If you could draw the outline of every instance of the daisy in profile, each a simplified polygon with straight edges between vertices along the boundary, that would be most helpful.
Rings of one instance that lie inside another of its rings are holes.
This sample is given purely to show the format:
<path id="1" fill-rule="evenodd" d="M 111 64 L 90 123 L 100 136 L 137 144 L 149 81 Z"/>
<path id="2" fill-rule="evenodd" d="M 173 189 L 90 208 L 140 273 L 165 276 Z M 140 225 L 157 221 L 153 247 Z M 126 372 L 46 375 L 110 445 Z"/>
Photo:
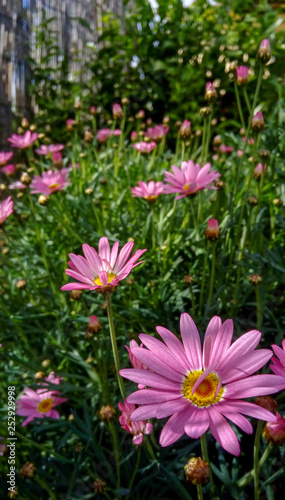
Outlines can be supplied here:
<path id="1" fill-rule="evenodd" d="M 33 133 L 29 130 L 22 135 L 13 134 L 8 140 L 10 143 L 12 147 L 23 149 L 29 148 L 38 138 L 38 134 L 37 133 Z"/>
<path id="2" fill-rule="evenodd" d="M 221 175 L 216 170 L 210 171 L 211 165 L 209 162 L 201 168 L 199 164 L 196 164 L 191 160 L 187 162 L 185 160 L 181 165 L 181 169 L 174 165 L 172 167 L 173 173 L 166 171 L 165 174 L 165 181 L 168 183 L 165 187 L 165 193 L 176 193 L 180 196 L 175 197 L 177 200 L 187 196 L 193 197 L 198 191 L 206 189 L 218 189 L 211 183 Z"/>
<path id="3" fill-rule="evenodd" d="M 57 191 L 63 190 L 70 182 L 67 178 L 69 171 L 68 167 L 59 171 L 55 171 L 49 170 L 47 172 L 43 172 L 41 176 L 35 175 L 30 186 L 32 195 L 39 193 L 48 196 L 53 193 Z"/>
<path id="4" fill-rule="evenodd" d="M 149 423 L 145 420 L 133 422 L 130 419 L 131 414 L 133 413 L 136 408 L 135 405 L 128 403 L 125 400 L 124 403 L 118 403 L 119 410 L 121 411 L 121 415 L 119 418 L 119 422 L 124 430 L 128 432 L 133 435 L 133 442 L 135 445 L 139 445 L 142 443 L 144 435 L 148 435 L 152 432 L 153 424 Z"/>
<path id="5" fill-rule="evenodd" d="M 14 203 L 10 196 L 0 203 L 0 227 L 4 224 L 5 220 L 13 213 L 13 209 Z"/>
<path id="6" fill-rule="evenodd" d="M 276 422 L 276 416 L 269 411 L 255 404 L 243 400 L 246 398 L 275 393 L 284 388 L 284 377 L 271 374 L 252 375 L 268 362 L 272 355 L 272 351 L 267 349 L 255 350 L 261 339 L 261 333 L 255 330 L 248 332 L 232 343 L 233 329 L 233 320 L 226 320 L 223 324 L 219 317 L 215 316 L 208 325 L 202 347 L 199 333 L 193 320 L 188 314 L 181 314 L 180 326 L 182 342 L 170 331 L 163 327 L 157 327 L 157 331 L 164 342 L 145 334 L 138 336 L 146 348 L 136 347 L 131 348 L 132 355 L 143 363 L 149 370 L 133 368 L 120 370 L 120 375 L 137 383 L 144 383 L 149 388 L 136 391 L 127 398 L 128 403 L 141 405 L 131 414 L 131 421 L 135 422 L 145 419 L 171 417 L 164 426 L 160 436 L 160 445 L 164 447 L 172 444 L 185 434 L 194 439 L 200 438 L 209 428 L 215 438 L 226 451 L 237 456 L 240 452 L 239 442 L 228 420 L 242 429 L 245 433 L 253 433 L 252 425 L 243 415 L 271 422 Z"/>
<path id="7" fill-rule="evenodd" d="M 131 188 L 132 196 L 137 197 L 141 197 L 145 199 L 149 202 L 151 203 L 155 202 L 159 195 L 163 193 L 164 193 L 164 185 L 162 182 L 158 182 L 150 181 L 149 183 L 141 182 L 143 181 L 138 181 L 139 186 L 137 187 Z"/>
<path id="8" fill-rule="evenodd" d="M 148 143 L 144 141 L 138 143 L 132 144 L 132 147 L 138 151 L 142 154 L 148 154 L 154 150 L 156 146 L 156 143 L 153 141 Z"/>
<path id="9" fill-rule="evenodd" d="M 111 251 L 109 242 L 106 237 L 102 237 L 99 241 L 99 247 L 98 252 L 92 247 L 87 244 L 83 244 L 82 247 L 85 257 L 71 253 L 69 254 L 70 260 L 68 264 L 70 268 L 65 270 L 66 274 L 77 280 L 77 282 L 70 283 L 63 286 L 60 290 L 88 289 L 103 293 L 107 291 L 113 291 L 120 281 L 124 279 L 129 275 L 133 268 L 145 261 L 136 262 L 147 249 L 136 251 L 131 258 L 129 258 L 135 242 L 127 242 L 119 253 L 119 241 L 115 242 Z"/>

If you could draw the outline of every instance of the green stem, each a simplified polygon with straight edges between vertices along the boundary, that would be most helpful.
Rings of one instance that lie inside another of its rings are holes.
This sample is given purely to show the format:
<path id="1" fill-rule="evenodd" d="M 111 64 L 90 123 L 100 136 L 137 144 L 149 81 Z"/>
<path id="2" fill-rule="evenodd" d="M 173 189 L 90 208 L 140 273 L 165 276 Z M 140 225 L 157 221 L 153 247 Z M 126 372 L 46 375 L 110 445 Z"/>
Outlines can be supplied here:
<path id="1" fill-rule="evenodd" d="M 235 80 L 234 78 L 234 86 L 237 103 L 239 114 L 241 122 L 243 128 L 245 128 L 245 122 L 241 105 L 239 91 L 237 84 L 236 78 Z"/>
<path id="2" fill-rule="evenodd" d="M 259 493 L 259 456 L 260 440 L 264 423 L 263 421 L 259 420 L 256 431 L 254 445 L 254 500 L 259 500 L 260 497 Z"/>
<path id="3" fill-rule="evenodd" d="M 203 495 L 202 486 L 201 484 L 197 484 L 197 492 L 198 500 L 203 500 Z"/>
<path id="4" fill-rule="evenodd" d="M 237 486 L 240 488 L 244 487 L 251 482 L 254 476 L 254 474 L 255 470 L 253 468 L 251 471 L 247 473 L 237 482 Z M 267 460 L 270 455 L 273 448 L 273 444 L 269 443 L 262 456 L 259 462 L 259 471 L 261 468 Z"/>
<path id="5" fill-rule="evenodd" d="M 204 291 L 206 274 L 207 258 L 207 252 L 205 252 L 203 267 L 202 281 L 201 284 L 200 294 L 199 309 L 199 315 L 200 317 L 202 313 L 203 301 Z"/>
<path id="6" fill-rule="evenodd" d="M 109 427 L 111 431 L 112 436 L 114 445 L 114 451 L 116 464 L 117 476 L 117 481 L 116 488 L 120 490 L 121 482 L 120 467 L 120 463 L 119 456 L 120 458 L 119 443 L 118 438 L 115 426 L 113 421 L 109 422 Z"/>
<path id="7" fill-rule="evenodd" d="M 47 492 L 49 496 L 52 500 L 56 500 L 56 495 L 49 487 L 44 480 L 42 480 L 37 474 L 34 478 L 34 479 L 41 487 L 41 488 Z"/>
<path id="8" fill-rule="evenodd" d="M 194 203 L 193 198 L 190 198 L 190 204 L 192 213 L 193 223 L 193 227 L 194 225 L 196 239 L 198 239 L 198 234 L 199 236 L 198 229 L 197 220 L 194 207 Z"/>
<path id="9" fill-rule="evenodd" d="M 209 147 L 211 135 L 211 122 L 213 113 L 213 109 L 212 108 L 211 113 L 208 118 L 207 128 L 206 139 L 204 155 L 204 163 L 207 162 Z"/>
<path id="10" fill-rule="evenodd" d="M 123 380 L 119 373 L 120 367 L 120 365 L 117 345 L 115 329 L 113 318 L 111 299 L 111 293 L 107 291 L 106 295 L 107 311 L 109 324 L 111 341 L 116 370 L 117 378 L 121 394 L 124 400 L 126 399 L 126 395 Z"/>
<path id="11" fill-rule="evenodd" d="M 137 450 L 137 458 L 136 463 L 131 479 L 129 483 L 130 494 L 131 494 L 134 481 L 139 467 L 141 456 L 141 447 L 139 446 Z M 127 500 L 130 498 L 130 495 L 128 495 Z"/>
<path id="12" fill-rule="evenodd" d="M 257 330 L 259 330 L 260 332 L 262 321 L 262 313 L 260 295 L 259 287 L 257 284 L 255 287 L 256 300 L 257 314 Z"/>
<path id="13" fill-rule="evenodd" d="M 215 242 L 212 242 L 212 262 L 211 271 L 210 284 L 210 288 L 208 302 L 208 306 L 210 306 L 211 302 L 212 302 L 214 286 L 215 278 L 216 260 L 216 249 Z"/>
<path id="14" fill-rule="evenodd" d="M 251 110 L 250 103 L 247 91 L 245 86 L 243 87 L 243 91 L 244 99 L 245 99 L 248 112 L 249 114 Z"/>
<path id="15" fill-rule="evenodd" d="M 202 454 L 203 459 L 207 462 L 209 466 L 210 476 L 210 481 L 211 491 L 213 495 L 215 491 L 215 486 L 213 480 L 213 476 L 210 462 L 207 449 L 207 442 L 206 431 L 200 438 L 200 439 Z"/>

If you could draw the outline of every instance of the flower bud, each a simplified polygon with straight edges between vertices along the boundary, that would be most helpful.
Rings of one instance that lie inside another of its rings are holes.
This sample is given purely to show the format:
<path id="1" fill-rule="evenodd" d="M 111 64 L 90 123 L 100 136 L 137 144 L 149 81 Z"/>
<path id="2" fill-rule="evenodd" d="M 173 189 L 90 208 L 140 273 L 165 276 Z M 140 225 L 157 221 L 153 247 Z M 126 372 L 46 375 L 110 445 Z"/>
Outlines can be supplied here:
<path id="1" fill-rule="evenodd" d="M 101 408 L 100 412 L 99 413 L 102 420 L 108 422 L 114 419 L 116 414 L 116 411 L 114 407 L 110 405 L 108 405 L 106 406 Z"/>
<path id="2" fill-rule="evenodd" d="M 265 159 L 269 158 L 270 156 L 270 151 L 263 149 L 264 150 L 260 150 L 258 154 L 259 154 L 260 158 Z"/>
<path id="3" fill-rule="evenodd" d="M 170 120 L 169 116 L 164 116 L 163 119 L 163 124 L 166 125 L 168 124 Z"/>
<path id="4" fill-rule="evenodd" d="M 245 66 L 240 66 L 236 68 L 236 77 L 238 85 L 242 86 L 247 84 L 248 82 L 248 68 Z"/>
<path id="5" fill-rule="evenodd" d="M 31 184 L 32 180 L 30 176 L 27 172 L 23 172 L 20 178 L 21 183 L 26 185 L 27 186 Z"/>
<path id="6" fill-rule="evenodd" d="M 21 279 L 17 281 L 15 286 L 17 286 L 15 287 L 19 289 L 23 289 L 25 288 L 27 284 L 26 280 L 22 279 Z"/>
<path id="7" fill-rule="evenodd" d="M 254 196 L 250 196 L 247 200 L 250 205 L 254 206 L 258 204 L 258 198 Z"/>
<path id="8" fill-rule="evenodd" d="M 89 195 L 93 194 L 94 191 L 93 188 L 90 187 L 85 189 L 85 194 Z"/>
<path id="9" fill-rule="evenodd" d="M 137 142 L 138 138 L 138 133 L 136 131 L 132 131 L 131 134 L 131 141 L 133 142 Z"/>
<path id="10" fill-rule="evenodd" d="M 260 284 L 262 281 L 262 277 L 258 274 L 251 274 L 248 279 L 251 284 L 256 285 Z"/>
<path id="11" fill-rule="evenodd" d="M 113 118 L 115 119 L 119 119 L 123 117 L 123 113 L 124 114 L 120 104 L 116 103 L 114 105 L 113 103 L 113 108 L 112 110 L 113 114 Z"/>
<path id="12" fill-rule="evenodd" d="M 90 318 L 86 333 L 92 334 L 92 335 L 97 333 L 102 329 L 102 325 L 101 323 L 95 315 L 91 315 Z M 90 336 L 89 337 L 90 339 Z"/>
<path id="13" fill-rule="evenodd" d="M 274 198 L 272 202 L 274 206 L 278 206 L 279 207 L 283 205 L 283 203 L 282 199 L 278 198 L 275 199 Z"/>
<path id="14" fill-rule="evenodd" d="M 29 122 L 28 122 L 27 118 L 23 117 L 21 121 L 21 127 L 26 128 L 29 126 Z"/>
<path id="15" fill-rule="evenodd" d="M 145 112 L 142 108 L 137 114 L 136 112 L 135 118 L 138 119 L 144 119 L 145 117 Z"/>
<path id="16" fill-rule="evenodd" d="M 80 109 L 81 107 L 81 103 L 80 99 L 77 98 L 75 101 L 74 106 L 75 109 Z"/>
<path id="17" fill-rule="evenodd" d="M 184 140 L 190 138 L 191 136 L 191 122 L 188 120 L 184 120 L 184 121 L 181 125 L 179 132 L 179 137 Z"/>
<path id="18" fill-rule="evenodd" d="M 218 221 L 215 219 L 210 219 L 208 222 L 208 226 L 205 232 L 205 234 L 206 238 L 213 242 L 215 242 L 219 237 L 221 233 L 221 232 L 219 228 Z"/>
<path id="19" fill-rule="evenodd" d="M 96 115 L 97 114 L 97 110 L 96 106 L 90 106 L 90 114 L 92 115 Z"/>
<path id="20" fill-rule="evenodd" d="M 61 152 L 53 152 L 52 154 L 52 158 L 54 166 L 59 169 L 61 169 L 63 164 L 63 161 Z"/>
<path id="21" fill-rule="evenodd" d="M 214 136 L 212 143 L 213 145 L 218 146 L 222 144 L 222 139 L 220 135 L 215 135 L 217 136 Z"/>
<path id="22" fill-rule="evenodd" d="M 187 275 L 183 277 L 183 282 L 187 284 L 192 284 L 194 280 L 193 277 L 194 276 L 188 275 Z"/>
<path id="23" fill-rule="evenodd" d="M 285 443 L 285 418 L 284 418 L 278 413 L 276 414 L 277 420 L 275 423 L 269 422 L 267 422 L 264 428 L 263 434 L 266 441 L 276 446 L 280 446 Z"/>
<path id="24" fill-rule="evenodd" d="M 20 470 L 20 474 L 22 477 L 23 478 L 32 478 L 34 475 L 36 471 L 36 466 L 31 462 L 26 462 L 22 467 Z"/>
<path id="25" fill-rule="evenodd" d="M 275 415 L 277 414 L 278 406 L 278 404 L 276 400 L 270 396 L 268 395 L 264 396 L 260 396 L 255 398 L 254 403 L 263 408 L 269 411 Z"/>
<path id="26" fill-rule="evenodd" d="M 45 206 L 49 201 L 49 197 L 45 195 L 44 196 L 43 194 L 39 196 L 38 199 L 38 203 L 43 206 Z"/>
<path id="27" fill-rule="evenodd" d="M 94 492 L 97 493 L 103 493 L 105 489 L 106 484 L 102 479 L 98 478 L 97 477 L 93 483 Z"/>
<path id="28" fill-rule="evenodd" d="M 48 359 L 44 359 L 46 360 L 43 360 L 41 364 L 42 364 L 42 366 L 46 368 L 47 367 L 50 365 L 50 360 Z"/>
<path id="29" fill-rule="evenodd" d="M 207 82 L 206 87 L 205 94 L 205 98 L 208 102 L 212 102 L 216 101 L 217 97 L 217 92 L 212 82 Z"/>
<path id="30" fill-rule="evenodd" d="M 70 298 L 73 300 L 79 300 L 81 298 L 82 294 L 82 290 L 72 290 L 70 294 Z"/>
<path id="31" fill-rule="evenodd" d="M 263 39 L 259 47 L 257 54 L 257 56 L 261 64 L 265 64 L 270 60 L 272 55 L 269 39 Z"/>
<path id="32" fill-rule="evenodd" d="M 187 463 L 184 468 L 185 472 L 186 479 L 195 485 L 202 484 L 207 484 L 209 480 L 210 474 L 210 469 L 208 463 L 200 457 L 192 457 Z"/>
<path id="33" fill-rule="evenodd" d="M 253 117 L 251 122 L 251 126 L 254 131 L 257 132 L 261 131 L 264 127 L 265 124 L 262 112 L 257 112 Z"/>
<path id="34" fill-rule="evenodd" d="M 202 116 L 203 117 L 208 117 L 211 113 L 211 108 L 209 107 L 204 107 L 200 109 L 200 113 Z"/>
<path id="35" fill-rule="evenodd" d="M 90 130 L 86 130 L 84 134 L 84 141 L 86 142 L 90 142 L 94 139 L 94 135 L 93 134 Z"/>
<path id="36" fill-rule="evenodd" d="M 37 371 L 39 372 L 36 372 L 34 376 L 34 380 L 37 381 L 43 379 L 44 379 L 45 375 L 46 374 L 42 371 Z"/>
<path id="37" fill-rule="evenodd" d="M 130 102 L 129 98 L 125 97 L 123 99 L 122 97 L 121 103 L 122 101 L 122 105 L 128 105 Z"/>
<path id="38" fill-rule="evenodd" d="M 267 169 L 267 165 L 262 165 L 260 162 L 256 167 L 254 171 L 254 175 L 255 179 L 259 180 L 265 173 Z"/>

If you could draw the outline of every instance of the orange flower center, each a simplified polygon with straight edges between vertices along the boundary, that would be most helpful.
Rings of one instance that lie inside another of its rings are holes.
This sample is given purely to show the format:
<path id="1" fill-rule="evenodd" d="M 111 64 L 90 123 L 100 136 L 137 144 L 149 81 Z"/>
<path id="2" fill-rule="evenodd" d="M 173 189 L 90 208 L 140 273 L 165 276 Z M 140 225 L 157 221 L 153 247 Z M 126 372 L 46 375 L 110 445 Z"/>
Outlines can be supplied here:
<path id="1" fill-rule="evenodd" d="M 158 197 L 158 195 L 153 195 L 151 196 L 145 196 L 145 199 L 150 203 L 155 202 Z"/>
<path id="2" fill-rule="evenodd" d="M 44 413 L 48 412 L 53 406 L 54 401 L 53 400 L 52 398 L 48 398 L 44 399 L 39 403 L 38 408 L 37 408 L 39 412 Z"/>
<path id="3" fill-rule="evenodd" d="M 55 189 L 61 186 L 60 185 L 59 183 L 55 183 L 50 185 L 49 186 L 50 189 Z"/>
<path id="4" fill-rule="evenodd" d="M 116 275 L 113 273 L 108 273 L 108 283 L 112 282 Z M 104 286 L 99 277 L 97 277 L 94 281 L 95 284 L 99 286 Z"/>
<path id="5" fill-rule="evenodd" d="M 216 393 L 220 380 L 216 374 L 212 372 L 204 379 L 196 389 L 194 393 L 192 393 L 194 385 L 198 379 L 203 373 L 204 372 L 201 370 L 190 372 L 185 378 L 182 387 L 182 393 L 186 399 L 190 400 L 195 406 L 203 407 L 207 407 L 220 401 L 221 400 L 225 390 L 223 387 L 220 388 L 217 394 Z"/>

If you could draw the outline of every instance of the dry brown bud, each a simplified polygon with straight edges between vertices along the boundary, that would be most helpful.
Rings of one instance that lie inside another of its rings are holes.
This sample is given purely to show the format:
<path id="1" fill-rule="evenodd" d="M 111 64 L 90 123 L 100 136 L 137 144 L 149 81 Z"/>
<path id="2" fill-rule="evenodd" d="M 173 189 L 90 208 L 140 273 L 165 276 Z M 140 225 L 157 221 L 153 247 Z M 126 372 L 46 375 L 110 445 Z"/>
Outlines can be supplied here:
<path id="1" fill-rule="evenodd" d="M 97 493 L 103 493 L 105 488 L 106 484 L 102 479 L 98 478 L 96 478 L 93 484 L 94 492 Z"/>
<path id="2" fill-rule="evenodd" d="M 262 277 L 258 274 L 251 274 L 248 279 L 251 284 L 256 285 L 261 283 L 262 281 Z"/>
<path id="3" fill-rule="evenodd" d="M 113 420 L 116 414 L 116 411 L 114 407 L 110 405 L 108 405 L 106 406 L 101 408 L 101 409 L 99 413 L 102 420 L 105 421 L 109 422 L 109 421 Z"/>
<path id="4" fill-rule="evenodd" d="M 32 478 L 34 475 L 36 471 L 36 466 L 31 462 L 26 462 L 22 467 L 20 470 L 20 474 L 22 477 L 23 478 Z"/>
<path id="5" fill-rule="evenodd" d="M 185 472 L 186 479 L 195 485 L 202 484 L 207 484 L 209 480 L 210 474 L 210 469 L 208 463 L 200 457 L 192 457 L 187 463 L 184 468 Z"/>
<path id="6" fill-rule="evenodd" d="M 267 396 L 260 396 L 255 398 L 254 403 L 259 406 L 269 411 L 275 415 L 277 414 L 278 406 L 278 404 L 276 400 L 270 396 L 266 395 Z"/>

